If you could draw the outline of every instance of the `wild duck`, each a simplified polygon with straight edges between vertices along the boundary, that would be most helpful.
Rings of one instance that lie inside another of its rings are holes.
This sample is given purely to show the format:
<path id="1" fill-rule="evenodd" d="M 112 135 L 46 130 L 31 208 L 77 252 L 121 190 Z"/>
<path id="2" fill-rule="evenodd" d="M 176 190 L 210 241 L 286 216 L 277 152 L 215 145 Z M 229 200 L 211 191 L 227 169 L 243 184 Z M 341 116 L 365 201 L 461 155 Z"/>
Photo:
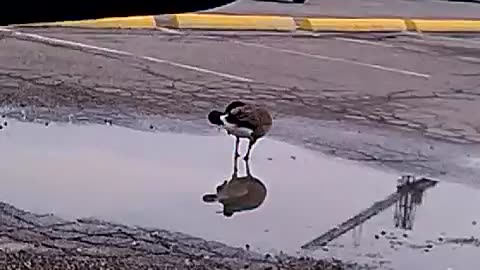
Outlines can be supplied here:
<path id="1" fill-rule="evenodd" d="M 248 160 L 250 157 L 251 150 L 257 141 L 268 133 L 272 126 L 273 120 L 268 110 L 260 106 L 254 104 L 250 104 L 240 101 L 234 101 L 228 104 L 224 112 L 213 110 L 208 114 L 208 119 L 211 124 L 223 127 L 227 132 L 227 133 L 236 137 L 235 148 L 235 158 L 239 157 L 238 149 L 240 141 L 240 138 L 246 138 L 249 140 L 249 144 L 247 152 L 243 160 Z"/>

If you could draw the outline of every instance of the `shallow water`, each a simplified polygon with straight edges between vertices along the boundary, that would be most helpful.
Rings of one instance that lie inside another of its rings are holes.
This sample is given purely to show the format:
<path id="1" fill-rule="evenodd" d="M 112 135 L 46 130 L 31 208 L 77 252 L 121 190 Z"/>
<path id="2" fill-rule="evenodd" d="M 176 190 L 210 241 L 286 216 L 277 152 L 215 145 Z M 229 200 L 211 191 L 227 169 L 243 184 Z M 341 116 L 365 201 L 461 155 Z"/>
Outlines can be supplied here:
<path id="1" fill-rule="evenodd" d="M 234 139 L 223 134 L 216 136 L 202 136 L 183 134 L 145 132 L 105 125 L 80 126 L 51 124 L 47 126 L 8 120 L 8 126 L 0 131 L 2 187 L 0 191 L 0 199 L 21 208 L 40 213 L 51 212 L 66 218 L 92 216 L 133 225 L 151 226 L 183 232 L 237 246 L 248 244 L 255 250 L 263 252 L 299 252 L 302 245 L 395 191 L 398 176 L 355 163 L 326 156 L 278 141 L 266 138 L 255 145 L 250 163 L 251 176 L 257 179 L 256 191 L 263 184 L 266 188 L 264 196 L 251 205 L 242 205 L 250 208 L 226 218 L 222 213 L 222 205 L 218 203 L 205 203 L 201 198 L 206 194 L 215 193 L 216 187 L 232 177 Z M 380 232 L 385 229 L 387 236 L 392 232 L 403 240 L 404 229 L 394 229 L 393 209 L 389 209 L 363 224 L 361 233 L 358 229 L 345 235 L 313 254 L 320 257 L 333 255 L 340 259 L 371 262 L 389 262 L 384 266 L 399 269 L 473 269 L 475 247 L 442 242 L 427 252 L 415 246 L 438 238 L 478 236 L 479 229 L 471 223 L 480 217 L 473 209 L 480 203 L 480 192 L 462 186 L 442 183 L 427 191 L 417 209 L 413 230 L 402 243 L 392 245 Z M 246 193 L 245 185 L 241 184 L 230 191 L 230 196 L 242 196 Z M 245 163 L 240 159 L 238 177 L 246 176 Z M 246 200 L 238 199 L 234 203 L 238 209 Z M 241 149 L 245 153 L 245 141 Z M 379 252 L 381 256 L 371 255 Z"/>

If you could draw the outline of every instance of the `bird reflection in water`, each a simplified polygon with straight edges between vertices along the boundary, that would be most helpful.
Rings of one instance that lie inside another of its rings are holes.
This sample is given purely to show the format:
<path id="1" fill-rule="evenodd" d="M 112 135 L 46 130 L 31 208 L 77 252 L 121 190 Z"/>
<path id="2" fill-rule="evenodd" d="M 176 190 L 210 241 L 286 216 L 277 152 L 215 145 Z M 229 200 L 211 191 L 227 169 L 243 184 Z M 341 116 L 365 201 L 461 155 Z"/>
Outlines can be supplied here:
<path id="1" fill-rule="evenodd" d="M 246 176 L 238 177 L 238 157 L 234 157 L 234 166 L 232 176 L 230 180 L 225 180 L 223 183 L 216 187 L 216 194 L 205 194 L 202 199 L 206 203 L 213 203 L 217 202 L 223 205 L 223 211 L 219 211 L 216 213 L 223 213 L 224 216 L 229 217 L 233 216 L 234 213 L 254 210 L 258 208 L 265 200 L 267 192 L 266 186 L 257 178 L 251 174 L 249 162 L 248 160 L 244 161 L 246 166 Z"/>

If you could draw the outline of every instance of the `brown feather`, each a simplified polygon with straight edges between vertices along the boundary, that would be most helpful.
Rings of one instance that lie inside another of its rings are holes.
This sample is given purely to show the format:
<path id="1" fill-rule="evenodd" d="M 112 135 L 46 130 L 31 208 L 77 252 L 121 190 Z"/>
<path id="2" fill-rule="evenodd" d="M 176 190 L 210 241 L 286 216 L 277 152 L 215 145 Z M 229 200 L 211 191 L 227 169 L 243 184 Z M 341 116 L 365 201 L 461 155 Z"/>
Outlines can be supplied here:
<path id="1" fill-rule="evenodd" d="M 243 123 L 253 128 L 254 132 L 253 134 L 254 138 L 259 138 L 263 136 L 271 129 L 273 120 L 269 112 L 265 109 L 261 107 L 254 105 L 247 105 L 238 107 L 231 110 L 230 114 L 234 116 L 240 122 L 238 123 Z"/>

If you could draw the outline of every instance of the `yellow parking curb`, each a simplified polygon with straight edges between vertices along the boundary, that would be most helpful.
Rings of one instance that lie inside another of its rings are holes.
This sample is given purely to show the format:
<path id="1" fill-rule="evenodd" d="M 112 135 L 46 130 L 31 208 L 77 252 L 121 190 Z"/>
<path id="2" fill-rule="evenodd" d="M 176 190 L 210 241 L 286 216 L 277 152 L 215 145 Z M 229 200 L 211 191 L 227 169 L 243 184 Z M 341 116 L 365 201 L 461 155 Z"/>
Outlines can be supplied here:
<path id="1" fill-rule="evenodd" d="M 172 15 L 166 26 L 179 29 L 194 29 L 217 30 L 254 30 L 277 31 L 293 31 L 297 29 L 294 17 L 278 16 L 265 16 L 243 15 L 230 15 L 208 14 L 203 14 L 188 13 L 184 14 L 176 14 Z"/>
<path id="2" fill-rule="evenodd" d="M 299 29 L 317 32 L 321 31 L 326 32 L 399 32 L 406 31 L 407 27 L 404 20 L 400 19 L 365 18 L 305 18 L 299 20 Z"/>
<path id="3" fill-rule="evenodd" d="M 296 18 L 287 16 L 259 15 L 208 14 L 194 13 L 185 13 L 183 14 L 173 14 L 162 16 L 144 16 L 116 17 L 90 20 L 68 21 L 48 23 L 39 23 L 12 25 L 10 26 L 62 26 L 96 28 L 142 28 L 153 29 L 161 26 L 180 29 L 211 30 L 224 30 L 279 31 L 294 31 L 298 29 L 307 31 L 320 32 L 403 32 L 407 31 L 426 32 L 480 32 L 480 20 L 444 19 L 415 19 L 383 18 Z"/>
<path id="4" fill-rule="evenodd" d="M 407 19 L 406 22 L 410 31 L 425 32 L 480 32 L 480 20 L 446 20 L 424 19 Z"/>
<path id="5" fill-rule="evenodd" d="M 115 17 L 99 19 L 90 20 L 68 21 L 48 23 L 37 23 L 17 25 L 15 26 L 67 26 L 78 27 L 101 28 L 156 28 L 155 16 L 133 16 L 129 17 Z"/>

